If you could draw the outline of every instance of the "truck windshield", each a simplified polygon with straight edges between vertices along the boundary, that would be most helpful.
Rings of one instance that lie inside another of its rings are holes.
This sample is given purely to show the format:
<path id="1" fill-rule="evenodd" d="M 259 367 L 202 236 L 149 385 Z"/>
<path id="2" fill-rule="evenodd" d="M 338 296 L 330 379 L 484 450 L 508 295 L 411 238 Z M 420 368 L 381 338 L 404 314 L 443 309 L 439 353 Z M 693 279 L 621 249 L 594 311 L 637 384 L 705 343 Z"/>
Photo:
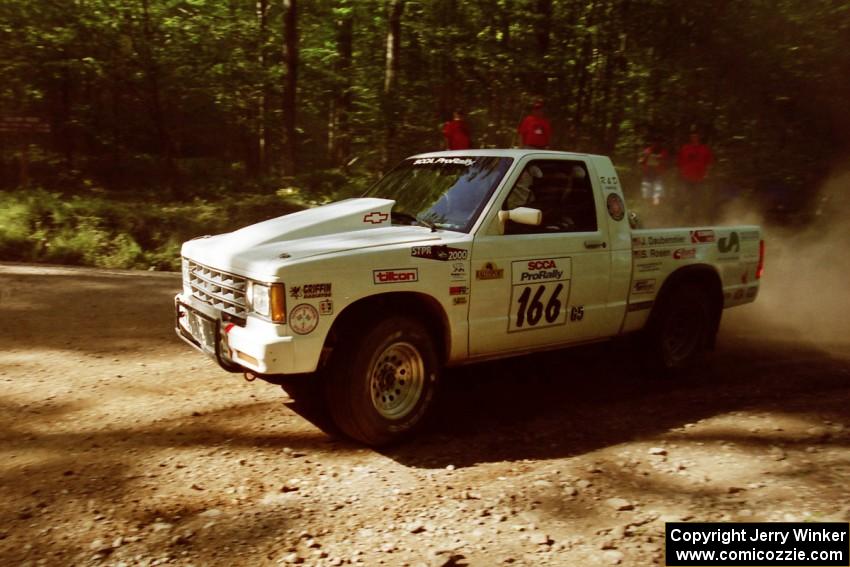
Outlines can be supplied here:
<path id="1" fill-rule="evenodd" d="M 366 193 L 365 197 L 392 199 L 396 201 L 392 214 L 394 224 L 417 224 L 454 231 L 469 232 L 491 195 L 509 168 L 513 158 L 472 156 L 415 158 L 406 160 L 391 171 Z"/>

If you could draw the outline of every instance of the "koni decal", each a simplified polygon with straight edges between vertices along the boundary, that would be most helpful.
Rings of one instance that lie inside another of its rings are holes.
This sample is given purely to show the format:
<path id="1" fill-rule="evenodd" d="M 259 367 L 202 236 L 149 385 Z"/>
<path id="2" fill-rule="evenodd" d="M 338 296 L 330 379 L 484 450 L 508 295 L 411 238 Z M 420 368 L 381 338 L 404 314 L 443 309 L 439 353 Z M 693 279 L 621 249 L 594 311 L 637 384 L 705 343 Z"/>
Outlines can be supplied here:
<path id="1" fill-rule="evenodd" d="M 692 244 L 704 243 L 708 243 L 715 242 L 715 234 L 713 230 L 696 230 L 690 232 L 691 240 Z"/>

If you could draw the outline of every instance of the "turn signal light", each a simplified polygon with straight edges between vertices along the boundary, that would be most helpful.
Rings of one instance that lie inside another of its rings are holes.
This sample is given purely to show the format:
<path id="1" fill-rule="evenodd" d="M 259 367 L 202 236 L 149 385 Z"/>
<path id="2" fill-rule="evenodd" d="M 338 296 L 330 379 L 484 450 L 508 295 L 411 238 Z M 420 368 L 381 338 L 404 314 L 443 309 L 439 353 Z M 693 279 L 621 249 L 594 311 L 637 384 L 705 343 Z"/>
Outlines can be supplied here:
<path id="1" fill-rule="evenodd" d="M 271 320 L 276 323 L 286 323 L 286 310 L 285 291 L 284 284 L 280 283 L 276 283 L 270 285 L 270 312 Z"/>
<path id="2" fill-rule="evenodd" d="M 760 279 L 762 277 L 764 270 L 765 246 L 764 240 L 760 240 L 759 249 L 759 259 L 756 271 L 756 279 Z"/>

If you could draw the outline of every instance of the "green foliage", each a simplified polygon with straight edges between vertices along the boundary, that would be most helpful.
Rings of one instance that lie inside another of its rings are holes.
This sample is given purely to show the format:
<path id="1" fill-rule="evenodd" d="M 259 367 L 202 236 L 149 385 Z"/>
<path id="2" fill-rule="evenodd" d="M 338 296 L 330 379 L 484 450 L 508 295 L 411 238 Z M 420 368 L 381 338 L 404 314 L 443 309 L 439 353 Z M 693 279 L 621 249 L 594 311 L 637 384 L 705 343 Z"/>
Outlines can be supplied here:
<path id="1" fill-rule="evenodd" d="M 231 231 L 244 226 L 301 209 L 297 192 L 288 194 L 285 199 L 275 195 L 244 194 L 235 199 L 227 198 L 217 201 L 197 199 L 190 203 L 151 204 L 148 200 L 128 198 L 117 200 L 101 196 L 74 196 L 68 199 L 59 194 L 40 190 L 0 192 L 0 261 L 43 262 L 92 266 L 107 268 L 130 268 L 166 270 L 179 270 L 181 243 L 197 236 Z"/>
<path id="2" fill-rule="evenodd" d="M 86 246 L 98 250 L 98 261 L 142 265 L 166 262 L 152 257 L 153 250 L 176 249 L 181 224 L 168 216 L 134 215 L 124 206 L 134 199 L 168 202 L 163 211 L 190 205 L 202 218 L 210 203 L 225 205 L 234 194 L 251 211 L 251 196 L 296 186 L 300 200 L 312 204 L 363 193 L 388 160 L 442 147 L 440 127 L 455 106 L 466 109 L 475 146 L 504 147 L 513 145 L 516 126 L 534 98 L 543 97 L 554 128 L 554 148 L 612 154 L 629 180 L 639 150 L 654 135 L 674 153 L 693 124 L 701 128 L 718 157 L 717 179 L 757 190 L 776 185 L 811 191 L 848 147 L 850 83 L 846 78 L 850 60 L 850 11 L 845 3 L 779 0 L 775 2 L 514 0 L 407 0 L 401 22 L 398 85 L 390 97 L 384 92 L 388 25 L 386 1 L 320 0 L 298 2 L 299 60 L 296 127 L 297 172 L 283 171 L 285 78 L 283 9 L 278 1 L 214 2 L 207 0 L 83 0 L 76 2 L 0 2 L 0 115 L 37 115 L 51 124 L 51 133 L 24 137 L 0 132 L 0 187 L 13 188 L 19 183 L 17 160 L 26 144 L 30 149 L 30 175 L 47 204 L 20 197 L 1 212 L 4 255 L 95 262 L 78 251 Z M 103 189 L 121 203 L 97 208 L 92 195 Z M 79 232 L 58 237 L 55 219 Z M 131 238 L 117 241 L 115 225 Z M 350 39 L 350 64 L 346 64 L 346 36 Z"/>

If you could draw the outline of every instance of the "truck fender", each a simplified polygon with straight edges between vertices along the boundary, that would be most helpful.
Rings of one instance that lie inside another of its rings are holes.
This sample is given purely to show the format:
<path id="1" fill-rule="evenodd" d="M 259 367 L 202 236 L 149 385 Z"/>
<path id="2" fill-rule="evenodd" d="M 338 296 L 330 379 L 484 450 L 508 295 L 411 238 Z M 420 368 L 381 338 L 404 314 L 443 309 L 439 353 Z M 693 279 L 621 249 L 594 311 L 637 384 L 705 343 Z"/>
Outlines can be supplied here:
<path id="1" fill-rule="evenodd" d="M 713 266 L 706 264 L 692 264 L 677 269 L 668 276 L 663 283 L 654 302 L 647 325 L 648 327 L 653 319 L 661 310 L 672 295 L 673 290 L 684 284 L 695 284 L 704 289 L 712 309 L 712 326 L 709 333 L 707 348 L 713 349 L 723 310 L 723 298 L 721 278 Z"/>
<path id="2" fill-rule="evenodd" d="M 438 300 L 432 296 L 419 292 L 392 292 L 376 294 L 361 298 L 345 307 L 334 320 L 325 340 L 320 367 L 324 366 L 334 347 L 341 340 L 345 340 L 346 332 L 357 332 L 357 329 L 373 325 L 388 315 L 402 313 L 413 316 L 427 327 L 434 340 L 434 344 L 439 345 L 438 354 L 442 365 L 448 360 L 451 342 L 451 328 L 446 311 Z"/>

